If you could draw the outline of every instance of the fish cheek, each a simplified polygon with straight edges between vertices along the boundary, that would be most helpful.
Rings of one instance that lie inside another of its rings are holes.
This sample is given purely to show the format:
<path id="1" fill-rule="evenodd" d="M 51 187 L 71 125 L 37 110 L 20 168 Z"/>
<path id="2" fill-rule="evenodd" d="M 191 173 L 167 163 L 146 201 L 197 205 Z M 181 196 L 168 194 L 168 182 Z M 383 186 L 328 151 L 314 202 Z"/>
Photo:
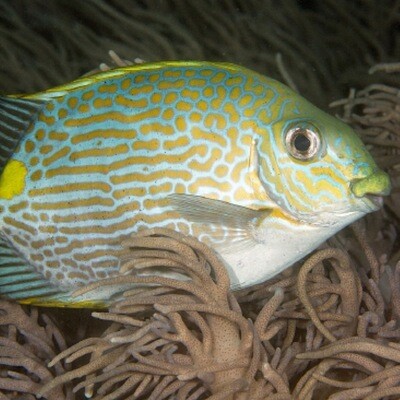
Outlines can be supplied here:
<path id="1" fill-rule="evenodd" d="M 272 152 L 269 154 L 265 152 L 263 157 L 260 157 L 259 161 L 258 174 L 258 182 L 260 182 L 266 193 L 269 198 L 275 203 L 284 208 L 285 198 L 286 198 L 285 194 L 286 192 L 284 175 L 281 170 L 280 166 L 282 161 L 281 158 L 275 156 Z"/>
<path id="2" fill-rule="evenodd" d="M 306 214 L 315 214 L 315 212 L 324 208 L 328 207 L 338 201 L 342 202 L 343 196 L 341 185 L 343 182 L 337 183 L 339 179 L 331 165 L 323 160 L 300 161 L 289 156 L 281 166 L 281 179 L 285 188 L 285 206 L 282 207 L 298 218 L 303 219 Z"/>

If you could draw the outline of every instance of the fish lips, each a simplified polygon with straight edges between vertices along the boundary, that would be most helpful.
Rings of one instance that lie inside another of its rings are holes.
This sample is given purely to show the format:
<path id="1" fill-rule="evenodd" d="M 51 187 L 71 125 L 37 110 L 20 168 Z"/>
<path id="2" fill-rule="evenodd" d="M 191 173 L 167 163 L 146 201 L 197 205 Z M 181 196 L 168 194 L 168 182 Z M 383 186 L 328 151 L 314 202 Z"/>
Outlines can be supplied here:
<path id="1" fill-rule="evenodd" d="M 365 204 L 366 204 L 371 212 L 379 210 L 383 206 L 384 200 L 382 196 L 373 195 L 371 194 L 367 194 L 363 199 Z"/>
<path id="2" fill-rule="evenodd" d="M 389 176 L 384 172 L 379 170 L 364 178 L 356 179 L 351 182 L 350 189 L 354 196 L 363 200 L 363 203 L 368 207 L 369 211 L 375 211 L 381 208 L 383 204 L 383 196 L 389 195 L 391 191 L 391 184 Z"/>

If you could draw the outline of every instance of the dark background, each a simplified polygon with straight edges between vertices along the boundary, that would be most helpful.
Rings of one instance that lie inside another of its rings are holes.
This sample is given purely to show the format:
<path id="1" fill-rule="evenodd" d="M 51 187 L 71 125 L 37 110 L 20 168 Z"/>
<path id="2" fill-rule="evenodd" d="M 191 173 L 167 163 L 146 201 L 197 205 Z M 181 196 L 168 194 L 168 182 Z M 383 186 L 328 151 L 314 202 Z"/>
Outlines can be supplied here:
<path id="1" fill-rule="evenodd" d="M 368 71 L 369 67 L 380 62 L 398 61 L 400 48 L 399 27 L 399 0 L 325 0 L 321 1 L 271 0 L 84 0 L 0 0 L 0 93 L 32 92 L 71 80 L 95 68 L 102 62 L 109 62 L 108 51 L 113 50 L 124 59 L 133 60 L 137 57 L 147 61 L 170 60 L 225 60 L 241 64 L 273 77 L 284 80 L 276 60 L 277 54 L 281 54 L 283 66 L 303 95 L 324 108 L 333 100 L 347 95 L 350 87 L 362 87 L 371 80 Z"/>

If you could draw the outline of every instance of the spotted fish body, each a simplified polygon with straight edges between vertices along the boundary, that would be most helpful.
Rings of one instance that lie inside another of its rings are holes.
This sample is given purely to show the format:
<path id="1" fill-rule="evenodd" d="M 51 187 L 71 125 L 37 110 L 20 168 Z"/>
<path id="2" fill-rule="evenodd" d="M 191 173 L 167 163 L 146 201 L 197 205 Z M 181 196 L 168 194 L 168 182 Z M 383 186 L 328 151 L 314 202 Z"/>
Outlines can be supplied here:
<path id="1" fill-rule="evenodd" d="M 78 287 L 114 275 L 127 252 L 121 246 L 122 240 L 143 227 L 167 227 L 192 234 L 214 247 L 226 263 L 234 288 L 248 286 L 265 280 L 291 265 L 345 225 L 378 208 L 380 201 L 372 200 L 367 194 L 383 195 L 388 193 L 390 184 L 386 175 L 380 171 L 356 135 L 349 127 L 319 110 L 281 83 L 232 64 L 197 62 L 164 62 L 120 68 L 79 79 L 71 83 L 36 94 L 4 98 L 0 104 L 0 140 L 4 143 L 3 170 L 0 180 L 0 226 L 3 245 L 0 255 L 0 293 L 25 302 L 62 306 L 87 306 L 107 303 L 109 293 L 94 292 L 82 298 L 71 298 L 71 292 Z M 317 132 L 318 152 L 308 160 L 296 158 L 290 151 L 286 135 L 292 131 Z"/>

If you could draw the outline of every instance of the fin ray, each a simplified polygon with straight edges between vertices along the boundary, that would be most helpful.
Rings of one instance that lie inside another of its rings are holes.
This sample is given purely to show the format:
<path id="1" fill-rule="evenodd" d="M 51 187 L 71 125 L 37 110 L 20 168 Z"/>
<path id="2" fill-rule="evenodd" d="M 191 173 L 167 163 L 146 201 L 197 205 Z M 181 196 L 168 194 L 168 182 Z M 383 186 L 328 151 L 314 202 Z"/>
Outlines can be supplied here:
<path id="1" fill-rule="evenodd" d="M 258 241 L 254 234 L 255 229 L 258 225 L 269 213 L 269 209 L 261 210 L 255 210 L 242 206 L 233 204 L 223 201 L 213 199 L 209 199 L 201 196 L 181 194 L 170 194 L 168 198 L 173 209 L 190 222 L 213 225 L 222 227 L 226 233 L 222 235 L 220 232 L 211 233 L 207 231 L 207 235 L 211 236 L 215 242 L 215 247 L 223 247 L 232 250 L 252 247 L 258 243 Z"/>
<path id="2" fill-rule="evenodd" d="M 171 194 L 168 197 L 173 208 L 187 219 L 193 222 L 214 224 L 236 229 L 238 230 L 242 230 L 244 226 L 259 218 L 260 216 L 260 211 L 237 205 L 232 204 L 224 201 L 211 199 L 200 196 L 181 194 Z"/>
<path id="3" fill-rule="evenodd" d="M 3 169 L 8 160 L 12 155 L 31 124 L 37 116 L 45 103 L 43 101 L 23 99 L 23 98 L 0 96 L 0 171 Z"/>
<path id="4" fill-rule="evenodd" d="M 23 282 L 27 282 L 38 279 L 37 278 L 37 273 L 35 273 L 28 271 L 28 273 L 22 274 L 18 274 L 3 276 L 0 281 L 0 291 L 2 286 L 9 285 L 15 283 Z"/>
<path id="5" fill-rule="evenodd" d="M 26 299 L 28 302 L 30 297 L 47 297 L 55 295 L 63 294 L 62 290 L 54 285 L 24 259 L 8 241 L 6 238 L 0 237 L 0 295 L 8 297 L 17 300 Z"/>
<path id="6" fill-rule="evenodd" d="M 8 266 L 3 268 L 0 264 L 0 282 L 2 281 L 2 277 L 18 274 L 18 273 L 29 272 L 31 271 L 31 268 L 27 267 L 23 265 L 15 264 L 7 264 Z"/>

